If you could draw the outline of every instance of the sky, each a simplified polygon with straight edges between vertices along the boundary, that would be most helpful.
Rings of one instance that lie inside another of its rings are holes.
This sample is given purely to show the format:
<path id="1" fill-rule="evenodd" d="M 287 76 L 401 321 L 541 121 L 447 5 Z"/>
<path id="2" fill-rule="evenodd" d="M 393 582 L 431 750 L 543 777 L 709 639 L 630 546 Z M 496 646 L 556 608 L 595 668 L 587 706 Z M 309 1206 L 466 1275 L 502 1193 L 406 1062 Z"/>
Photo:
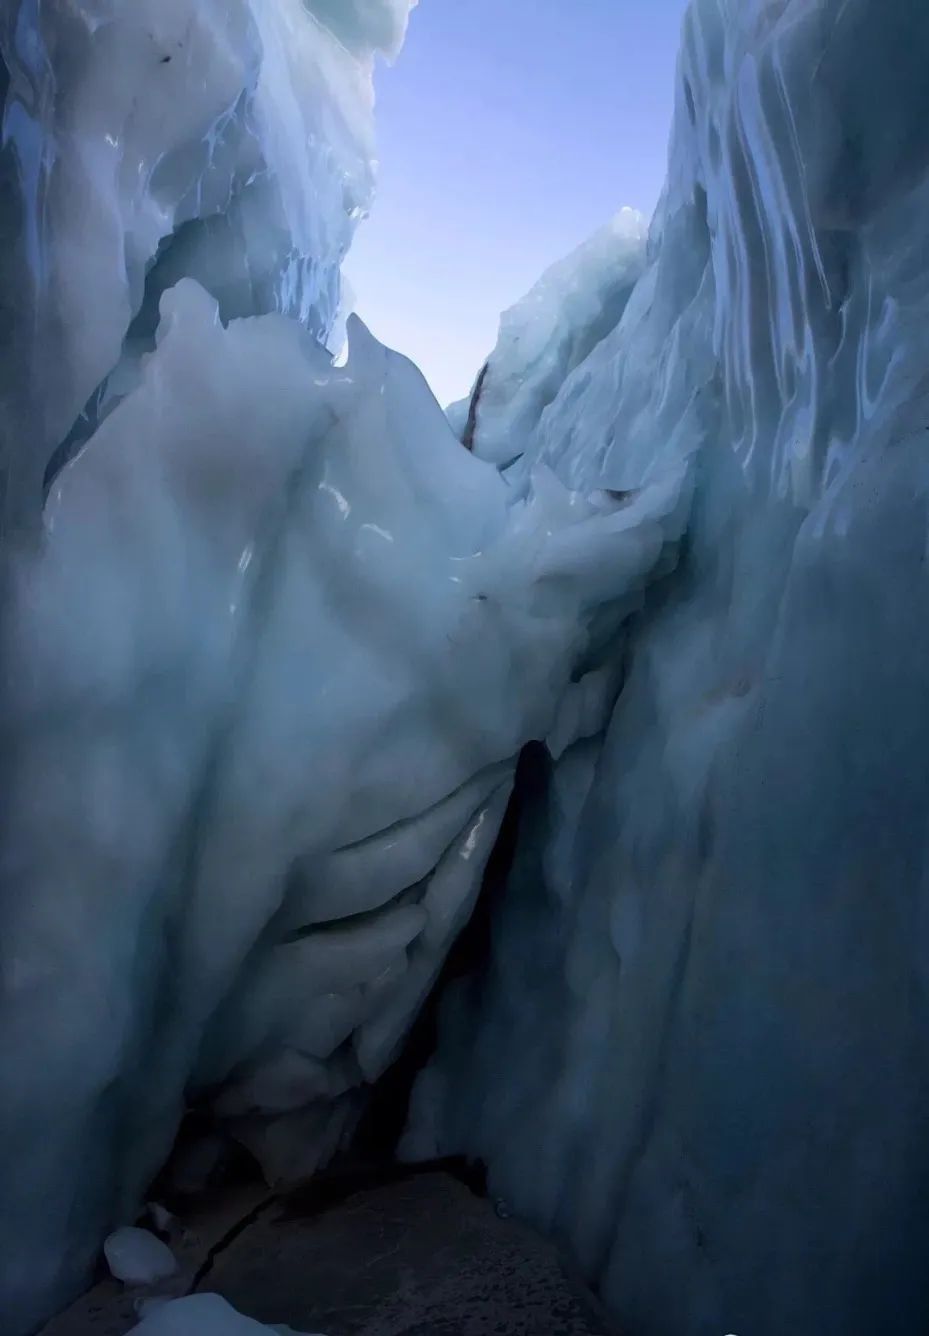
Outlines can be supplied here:
<path id="1" fill-rule="evenodd" d="M 369 219 L 362 223 L 344 269 L 356 295 L 356 310 L 381 341 L 411 357 L 423 370 L 441 404 L 464 396 L 494 343 L 500 312 L 522 296 L 549 265 L 569 252 L 625 204 L 651 214 L 663 183 L 674 92 L 674 73 L 685 0 L 422 0 L 412 14 L 406 46 L 393 67 L 381 66 L 376 77 L 379 174 L 378 193 Z"/>

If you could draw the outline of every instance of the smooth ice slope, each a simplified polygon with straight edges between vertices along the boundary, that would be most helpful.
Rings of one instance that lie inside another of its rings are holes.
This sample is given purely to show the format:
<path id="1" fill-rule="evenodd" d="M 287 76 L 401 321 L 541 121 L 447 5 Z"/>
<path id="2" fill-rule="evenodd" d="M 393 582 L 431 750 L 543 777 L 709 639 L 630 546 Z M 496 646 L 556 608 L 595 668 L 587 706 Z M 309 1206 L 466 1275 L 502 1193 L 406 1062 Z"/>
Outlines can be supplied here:
<path id="1" fill-rule="evenodd" d="M 925 224 L 929 202 L 929 10 L 903 0 L 693 1 L 685 25 L 668 181 L 649 244 L 649 262 L 619 325 L 567 379 L 524 448 L 571 484 L 634 492 L 655 461 L 689 450 L 696 493 L 680 566 L 652 588 L 624 643 L 624 687 L 604 736 L 573 746 L 525 798 L 517 860 L 496 916 L 489 968 L 448 998 L 437 1061 L 418 1087 L 409 1152 L 471 1152 L 489 1159 L 492 1190 L 571 1246 L 628 1329 L 642 1335 L 901 1336 L 927 1327 L 929 1028 L 927 960 L 929 771 L 929 457 L 929 246 Z"/>

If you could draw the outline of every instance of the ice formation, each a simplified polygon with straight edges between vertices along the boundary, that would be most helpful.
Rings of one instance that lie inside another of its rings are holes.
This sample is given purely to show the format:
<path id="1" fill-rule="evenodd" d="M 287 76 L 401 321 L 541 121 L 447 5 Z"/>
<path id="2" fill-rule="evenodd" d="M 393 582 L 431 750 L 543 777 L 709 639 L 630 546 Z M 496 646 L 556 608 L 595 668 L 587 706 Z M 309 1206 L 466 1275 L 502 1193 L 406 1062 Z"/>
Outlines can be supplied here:
<path id="1" fill-rule="evenodd" d="M 26 1332 L 84 1282 L 109 1231 L 133 1219 L 191 1101 L 252 1149 L 270 1179 L 313 1173 L 350 1130 L 361 1093 L 396 1055 L 479 891 L 525 742 L 546 740 L 550 760 L 520 792 L 515 862 L 493 917 L 491 961 L 445 998 L 439 1050 L 415 1093 L 406 1153 L 474 1152 L 489 1161 L 493 1191 L 567 1243 L 631 1331 L 895 1336 L 925 1327 L 925 956 L 927 567 L 926 376 L 929 14 L 902 0 L 693 0 L 686 20 L 667 188 L 648 237 L 627 211 L 551 273 L 503 322 L 499 344 L 451 427 L 416 370 L 349 318 L 347 360 L 333 363 L 345 315 L 338 266 L 372 190 L 371 60 L 401 44 L 407 0 L 81 0 L 42 6 L 15 0 L 0 19 L 5 74 L 0 419 L 3 828 L 0 857 L 0 1302 L 11 1336 Z M 146 1316 L 145 1336 L 193 1319 L 256 1326 L 194 1298 Z"/>
<path id="2" fill-rule="evenodd" d="M 648 264 L 617 325 L 569 375 L 521 448 L 526 460 L 547 462 L 566 485 L 634 495 L 657 461 L 688 458 L 695 492 L 678 569 L 653 584 L 614 655 L 625 676 L 604 734 L 571 746 L 523 798 L 517 856 L 494 918 L 492 960 L 446 1000 L 438 1056 L 417 1090 L 407 1153 L 470 1152 L 489 1160 L 491 1189 L 570 1246 L 629 1331 L 657 1336 L 752 1332 L 764 1336 L 900 1336 L 927 1326 L 926 1110 L 929 1086 L 926 953 L 929 787 L 927 502 L 929 207 L 929 9 L 911 3 L 693 0 L 685 22 L 668 182 L 649 240 Z"/>
<path id="3" fill-rule="evenodd" d="M 133 1330 L 141 1336 L 303 1336 L 285 1325 L 269 1327 L 243 1316 L 217 1295 L 204 1293 L 193 1295 L 155 1306 Z"/>
<path id="4" fill-rule="evenodd" d="M 340 258 L 370 189 L 370 61 L 373 48 L 396 49 L 407 7 L 393 3 L 118 4 L 85 0 L 64 10 L 20 4 L 6 25 L 6 186 L 20 225 L 3 295 L 21 364 L 4 363 L 6 528 L 2 572 L 4 797 L 0 919 L 0 1294 L 11 1333 L 24 1332 L 83 1283 L 107 1232 L 135 1218 L 148 1184 L 169 1153 L 185 1105 L 196 1103 L 254 1151 L 270 1181 L 313 1173 L 350 1130 L 360 1093 L 394 1058 L 477 896 L 524 743 L 551 734 L 565 747 L 586 728 L 604 671 L 597 653 L 677 536 L 686 509 L 681 469 L 663 469 L 631 504 L 565 488 L 541 460 L 517 489 L 459 444 L 417 370 L 349 319 L 347 360 L 334 365 Z"/>
<path id="5" fill-rule="evenodd" d="M 339 263 L 372 192 L 371 65 L 375 49 L 394 54 L 402 40 L 410 0 L 134 0 L 88 0 L 43 7 L 12 0 L 0 18 L 0 45 L 6 69 L 2 164 L 7 231 L 11 238 L 3 259 L 5 354 L 0 374 L 3 440 L 0 444 L 0 476 L 6 529 L 34 524 L 45 466 L 65 461 L 135 378 L 139 357 L 151 347 L 160 294 L 184 275 L 195 277 L 219 300 L 224 318 L 279 309 L 303 321 L 319 338 L 326 338 L 339 304 Z"/>
<path id="6" fill-rule="evenodd" d="M 626 207 L 571 255 L 552 266 L 523 300 L 501 317 L 498 344 L 478 378 L 470 399 L 450 406 L 446 413 L 460 438 L 479 455 L 503 468 L 519 459 L 531 441 L 542 414 L 556 396 L 566 378 L 617 325 L 644 266 L 647 229 L 643 216 Z"/>
<path id="7" fill-rule="evenodd" d="M 150 1285 L 170 1277 L 177 1269 L 177 1262 L 170 1248 L 150 1231 L 135 1227 L 121 1227 L 110 1234 L 104 1242 L 104 1254 L 111 1273 L 115 1278 L 127 1284 Z"/>

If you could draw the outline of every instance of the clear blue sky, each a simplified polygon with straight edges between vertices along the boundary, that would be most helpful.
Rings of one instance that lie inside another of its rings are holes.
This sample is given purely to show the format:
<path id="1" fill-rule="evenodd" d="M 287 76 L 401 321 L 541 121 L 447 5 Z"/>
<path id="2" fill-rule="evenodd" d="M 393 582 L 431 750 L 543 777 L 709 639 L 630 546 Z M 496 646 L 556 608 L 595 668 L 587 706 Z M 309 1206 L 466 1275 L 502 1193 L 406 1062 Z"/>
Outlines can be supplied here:
<path id="1" fill-rule="evenodd" d="M 686 0 L 422 0 L 412 14 L 407 44 L 394 67 L 378 71 L 379 192 L 370 218 L 362 224 L 344 269 L 357 294 L 356 310 L 383 342 L 404 352 L 421 366 L 441 402 L 463 396 L 493 343 L 500 311 L 524 294 L 541 272 L 627 203 L 650 215 L 664 179 L 679 35 Z"/>

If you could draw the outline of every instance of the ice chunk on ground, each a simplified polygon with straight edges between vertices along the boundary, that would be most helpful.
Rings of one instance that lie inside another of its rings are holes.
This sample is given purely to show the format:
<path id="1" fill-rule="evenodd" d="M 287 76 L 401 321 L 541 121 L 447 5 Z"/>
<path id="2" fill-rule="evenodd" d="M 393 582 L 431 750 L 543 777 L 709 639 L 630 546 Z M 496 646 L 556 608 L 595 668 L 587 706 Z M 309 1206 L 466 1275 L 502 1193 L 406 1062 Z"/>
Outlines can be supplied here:
<path id="1" fill-rule="evenodd" d="M 170 1248 L 152 1233 L 142 1228 L 124 1226 L 111 1233 L 104 1242 L 104 1252 L 110 1272 L 117 1279 L 130 1285 L 152 1285 L 173 1275 L 177 1269 L 177 1262 Z"/>
<path id="2" fill-rule="evenodd" d="M 240 1314 L 225 1300 L 214 1294 L 196 1294 L 160 1305 L 146 1315 L 133 1331 L 143 1336 L 267 1336 L 270 1332 L 280 1336 L 303 1336 L 292 1328 L 283 1326 L 266 1326 Z"/>

